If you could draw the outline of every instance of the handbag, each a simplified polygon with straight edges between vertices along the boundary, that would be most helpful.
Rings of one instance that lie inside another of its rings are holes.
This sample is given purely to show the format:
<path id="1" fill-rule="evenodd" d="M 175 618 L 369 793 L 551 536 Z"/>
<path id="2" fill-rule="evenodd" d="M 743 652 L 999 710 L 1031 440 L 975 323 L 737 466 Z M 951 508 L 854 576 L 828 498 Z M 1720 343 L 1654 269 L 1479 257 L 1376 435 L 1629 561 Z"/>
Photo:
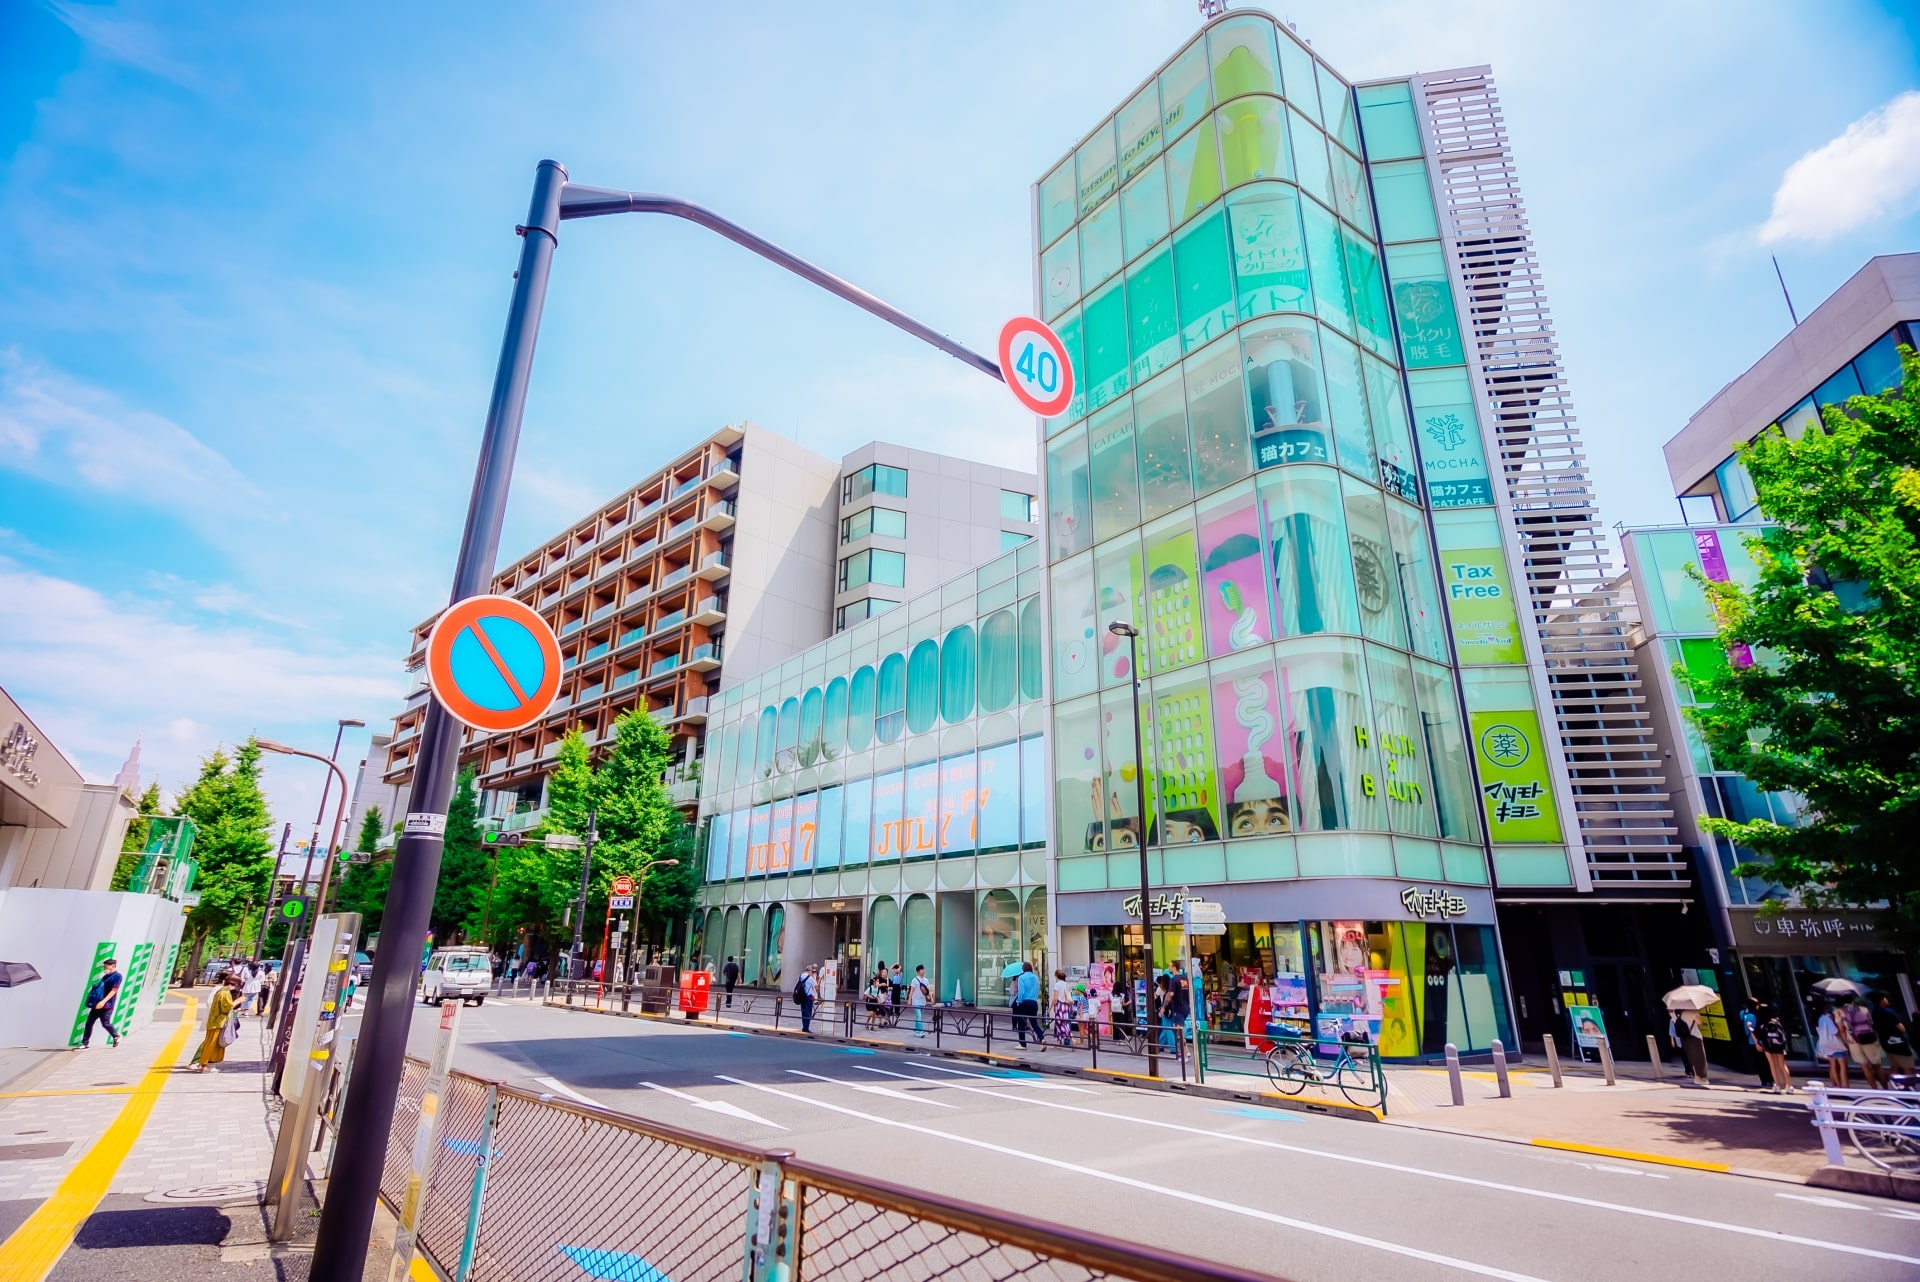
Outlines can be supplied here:
<path id="1" fill-rule="evenodd" d="M 241 1021 L 239 1015 L 235 1014 L 221 1031 L 217 1042 L 223 1048 L 231 1045 L 239 1038 L 241 1030 Z"/>

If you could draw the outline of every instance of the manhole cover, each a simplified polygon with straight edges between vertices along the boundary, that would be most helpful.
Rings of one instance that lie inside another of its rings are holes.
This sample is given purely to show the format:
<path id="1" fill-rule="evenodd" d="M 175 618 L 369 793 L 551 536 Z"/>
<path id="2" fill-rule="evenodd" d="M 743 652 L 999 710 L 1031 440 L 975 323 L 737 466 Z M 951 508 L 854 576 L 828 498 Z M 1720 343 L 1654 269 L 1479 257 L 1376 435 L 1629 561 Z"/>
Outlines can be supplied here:
<path id="1" fill-rule="evenodd" d="M 71 1147 L 74 1141 L 53 1141 L 11 1145 L 0 1145 L 0 1162 L 12 1161 L 41 1160 L 63 1156 Z"/>
<path id="2" fill-rule="evenodd" d="M 264 1194 L 264 1181 L 235 1181 L 154 1192 L 146 1196 L 145 1201 L 151 1203 L 176 1204 L 225 1205 L 245 1202 L 259 1202 Z"/>

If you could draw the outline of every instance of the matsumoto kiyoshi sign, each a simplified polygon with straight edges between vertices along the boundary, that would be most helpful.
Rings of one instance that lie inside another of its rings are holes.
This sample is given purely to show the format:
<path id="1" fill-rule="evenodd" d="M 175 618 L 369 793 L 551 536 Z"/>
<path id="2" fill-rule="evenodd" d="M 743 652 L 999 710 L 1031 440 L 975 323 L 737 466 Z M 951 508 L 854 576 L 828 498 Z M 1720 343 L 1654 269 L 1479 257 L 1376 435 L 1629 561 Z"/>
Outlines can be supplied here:
<path id="1" fill-rule="evenodd" d="M 1530 709 L 1470 713 L 1483 796 L 1483 807 L 1490 836 L 1495 843 L 1558 843 L 1562 837 L 1537 714 Z"/>
<path id="2" fill-rule="evenodd" d="M 1402 890 L 1399 897 L 1402 905 L 1413 918 L 1439 917 L 1445 919 L 1465 916 L 1468 911 L 1467 901 L 1460 895 L 1438 889 L 1409 886 Z"/>
<path id="3" fill-rule="evenodd" d="M 1184 888 L 1177 892 L 1156 894 L 1149 903 L 1153 918 L 1171 920 L 1184 918 L 1184 904 L 1204 902 L 1204 897 Z M 1123 910 L 1129 918 L 1140 918 L 1140 894 L 1134 893 L 1123 901 Z"/>

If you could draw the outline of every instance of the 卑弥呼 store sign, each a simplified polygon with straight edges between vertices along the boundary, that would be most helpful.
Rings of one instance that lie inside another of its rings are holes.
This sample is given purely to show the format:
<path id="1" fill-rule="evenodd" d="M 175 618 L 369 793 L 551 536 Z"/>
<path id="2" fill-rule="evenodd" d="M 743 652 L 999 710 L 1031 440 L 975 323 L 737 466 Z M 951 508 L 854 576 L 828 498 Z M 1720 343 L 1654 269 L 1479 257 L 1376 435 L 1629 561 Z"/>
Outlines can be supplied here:
<path id="1" fill-rule="evenodd" d="M 1881 930 L 1882 914 L 1860 910 L 1787 910 L 1773 914 L 1735 908 L 1729 913 L 1735 947 L 1746 952 L 1774 955 L 1805 955 L 1890 947 L 1890 942 Z"/>
<path id="2" fill-rule="evenodd" d="M 41 778 L 33 767 L 33 760 L 40 743 L 27 729 L 24 722 L 16 722 L 4 740 L 0 742 L 0 768 L 28 787 L 37 787 Z"/>

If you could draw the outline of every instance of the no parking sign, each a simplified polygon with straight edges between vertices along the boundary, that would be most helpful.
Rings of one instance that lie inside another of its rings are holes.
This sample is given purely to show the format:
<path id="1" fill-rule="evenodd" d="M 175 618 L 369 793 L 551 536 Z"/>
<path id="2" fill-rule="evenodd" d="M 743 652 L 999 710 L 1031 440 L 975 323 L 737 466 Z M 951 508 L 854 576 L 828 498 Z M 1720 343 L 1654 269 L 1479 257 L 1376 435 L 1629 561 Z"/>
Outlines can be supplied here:
<path id="1" fill-rule="evenodd" d="M 561 657 L 553 630 L 539 614 L 513 598 L 489 594 L 456 602 L 436 622 L 427 642 L 426 675 L 434 695 L 454 718 L 480 731 L 498 732 L 519 729 L 540 719 L 548 711 L 559 688 Z"/>
<path id="2" fill-rule="evenodd" d="M 1000 367 L 1007 386 L 1025 407 L 1043 417 L 1055 417 L 1066 411 L 1074 393 L 1074 375 L 1064 344 L 1052 328 L 1036 318 L 1021 316 L 1008 321 L 1001 331 L 998 346 Z"/>

